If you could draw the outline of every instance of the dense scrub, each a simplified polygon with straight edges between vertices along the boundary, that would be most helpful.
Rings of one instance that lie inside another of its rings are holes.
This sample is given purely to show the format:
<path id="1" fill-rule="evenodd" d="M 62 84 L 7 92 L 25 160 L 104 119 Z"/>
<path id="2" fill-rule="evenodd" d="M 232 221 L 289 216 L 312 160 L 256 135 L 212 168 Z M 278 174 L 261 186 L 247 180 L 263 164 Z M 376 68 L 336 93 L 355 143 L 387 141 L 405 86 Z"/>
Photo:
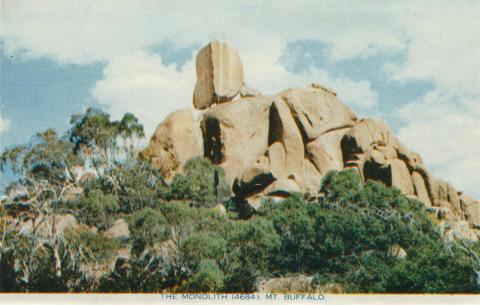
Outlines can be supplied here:
<path id="1" fill-rule="evenodd" d="M 246 219 L 241 219 L 234 204 L 226 195 L 222 169 L 201 158 L 193 159 L 186 164 L 185 171 L 167 184 L 153 167 L 136 158 L 133 147 L 134 135 L 140 136 L 144 133 L 134 117 L 128 115 L 120 122 L 111 122 L 108 116 L 98 111 L 89 110 L 82 116 L 74 116 L 69 138 L 59 138 L 53 130 L 38 135 L 30 145 L 15 147 L 4 152 L 1 166 L 16 170 L 19 179 L 11 185 L 9 189 L 22 187 L 24 193 L 15 197 L 0 209 L 0 285 L 1 291 L 215 291 L 244 292 L 255 291 L 257 279 L 302 274 L 313 275 L 315 284 L 337 283 L 348 292 L 480 292 L 477 279 L 479 244 L 462 240 L 446 241 L 430 219 L 421 203 L 401 195 L 399 191 L 371 181 L 363 183 L 354 171 L 329 172 L 319 186 L 320 197 L 306 201 L 300 193 L 280 202 L 266 199 L 258 212 Z M 73 165 L 90 163 L 97 173 L 86 180 L 76 180 L 71 172 Z M 54 215 L 73 215 L 78 224 L 63 230 L 58 229 Z M 113 237 L 108 232 L 120 218 L 128 224 L 130 235 Z M 74 195 L 67 195 L 72 184 L 81 190 Z M 406 256 L 400 256 L 398 249 L 406 251 Z M 22 210 L 15 209 L 16 205 L 27 207 Z M 228 206 L 226 213 L 219 205 Z"/>

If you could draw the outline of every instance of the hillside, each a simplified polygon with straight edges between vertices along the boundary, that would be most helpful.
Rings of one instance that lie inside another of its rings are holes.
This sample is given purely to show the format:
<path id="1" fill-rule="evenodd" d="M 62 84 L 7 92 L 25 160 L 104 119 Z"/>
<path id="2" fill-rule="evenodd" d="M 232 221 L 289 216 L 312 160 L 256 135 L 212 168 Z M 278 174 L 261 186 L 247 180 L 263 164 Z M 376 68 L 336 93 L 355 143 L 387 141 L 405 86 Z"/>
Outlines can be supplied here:
<path id="1" fill-rule="evenodd" d="M 227 43 L 215 41 L 200 50 L 197 56 L 197 81 L 193 95 L 193 108 L 174 112 L 159 124 L 147 147 L 139 152 L 138 144 L 144 136 L 143 126 L 134 115 L 127 113 L 119 120 L 112 120 L 106 112 L 92 108 L 71 117 L 71 129 L 63 136 L 51 129 L 36 134 L 30 143 L 9 148 L 1 154 L 1 171 L 15 174 L 17 179 L 9 185 L 0 206 L 0 290 L 28 292 L 296 292 L 349 293 L 353 292 L 480 293 L 478 278 L 480 270 L 480 202 L 458 191 L 448 183 L 433 177 L 424 165 L 420 156 L 404 147 L 384 123 L 377 119 L 361 119 L 338 99 L 334 91 L 319 84 L 287 90 L 272 96 L 263 95 L 245 84 L 243 69 L 238 53 Z"/>

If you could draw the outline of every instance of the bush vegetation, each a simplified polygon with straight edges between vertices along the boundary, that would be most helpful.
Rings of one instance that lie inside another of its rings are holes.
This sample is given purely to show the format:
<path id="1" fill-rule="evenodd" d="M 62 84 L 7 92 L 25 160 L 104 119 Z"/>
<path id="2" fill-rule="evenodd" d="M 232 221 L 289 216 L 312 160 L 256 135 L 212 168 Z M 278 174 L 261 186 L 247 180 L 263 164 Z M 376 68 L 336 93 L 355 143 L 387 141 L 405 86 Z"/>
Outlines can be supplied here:
<path id="1" fill-rule="evenodd" d="M 135 138 L 143 135 L 143 129 L 134 116 L 126 115 L 122 121 L 111 121 L 108 115 L 98 110 L 89 109 L 86 113 L 72 117 L 72 131 L 64 138 L 50 130 L 36 136 L 29 145 L 21 145 L 6 150 L 1 157 L 2 170 L 14 170 L 18 179 L 11 184 L 10 189 L 21 187 L 27 194 L 11 204 L 0 208 L 0 291 L 94 291 L 157 292 L 161 291 L 218 292 L 253 292 L 257 279 L 302 274 L 313 275 L 315 284 L 339 283 L 347 292 L 478 292 L 479 243 L 462 240 L 447 241 L 427 215 L 422 203 L 404 196 L 397 190 L 373 181 L 363 183 L 354 171 L 329 172 L 318 187 L 322 196 L 313 201 L 306 201 L 300 193 L 279 202 L 264 200 L 260 209 L 249 218 L 241 218 L 232 200 L 226 200 L 224 174 L 222 169 L 201 158 L 192 159 L 186 164 L 183 172 L 176 175 L 171 183 L 166 183 L 156 169 L 138 159 L 135 152 Z M 72 167 L 80 164 L 91 164 L 97 174 L 85 181 L 76 180 Z M 64 230 L 57 230 L 53 215 L 73 214 L 79 224 Z M 120 239 L 107 233 L 118 218 L 128 224 L 130 235 Z M 71 185 L 81 187 L 81 192 L 76 196 L 66 196 Z M 26 202 L 28 210 L 17 211 L 11 207 Z M 403 248 L 408 255 L 400 258 L 392 249 Z M 219 212 L 217 204 L 226 204 L 229 213 Z"/>

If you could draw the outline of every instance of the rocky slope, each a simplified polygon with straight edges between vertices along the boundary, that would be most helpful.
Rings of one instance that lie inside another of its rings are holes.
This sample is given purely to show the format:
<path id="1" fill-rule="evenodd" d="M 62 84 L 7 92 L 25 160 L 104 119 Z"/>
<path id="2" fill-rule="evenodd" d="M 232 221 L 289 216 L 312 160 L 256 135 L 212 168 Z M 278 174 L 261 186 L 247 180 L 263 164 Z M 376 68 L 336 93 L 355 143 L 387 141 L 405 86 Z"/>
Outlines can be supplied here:
<path id="1" fill-rule="evenodd" d="M 243 68 L 237 52 L 226 42 L 215 41 L 200 50 L 196 59 L 197 81 L 193 97 L 193 105 L 199 111 L 196 116 L 194 109 L 184 109 L 170 114 L 157 128 L 142 156 L 162 171 L 167 180 L 182 169 L 182 165 L 189 159 L 196 156 L 203 156 L 224 168 L 227 181 L 238 202 L 248 209 L 258 209 L 261 197 L 283 198 L 294 192 L 302 192 L 309 196 L 317 196 L 322 176 L 330 170 L 356 169 L 363 178 L 381 181 L 387 185 L 398 188 L 402 193 L 422 201 L 451 235 L 459 235 L 476 240 L 480 235 L 480 202 L 456 190 L 451 184 L 433 177 L 424 165 L 420 156 L 404 147 L 389 129 L 385 123 L 377 119 L 362 119 L 338 99 L 335 92 L 319 84 L 312 84 L 306 88 L 290 89 L 271 96 L 264 95 L 247 87 L 243 77 Z"/>

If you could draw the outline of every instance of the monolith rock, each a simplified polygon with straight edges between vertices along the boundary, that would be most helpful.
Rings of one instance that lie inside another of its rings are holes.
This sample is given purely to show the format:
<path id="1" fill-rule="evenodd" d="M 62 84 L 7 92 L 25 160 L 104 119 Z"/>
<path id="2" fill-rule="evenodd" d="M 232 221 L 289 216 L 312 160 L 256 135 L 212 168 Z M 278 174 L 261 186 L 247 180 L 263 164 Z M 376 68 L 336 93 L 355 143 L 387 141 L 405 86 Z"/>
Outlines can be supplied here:
<path id="1" fill-rule="evenodd" d="M 194 109 L 201 110 L 196 118 L 190 108 L 172 113 L 158 127 L 142 155 L 168 178 L 181 171 L 186 161 L 194 156 L 203 156 L 224 169 L 226 180 L 237 201 L 252 211 L 258 208 L 263 197 L 285 198 L 294 193 L 318 194 L 322 177 L 330 170 L 356 169 L 363 180 L 376 180 L 424 203 L 428 210 L 440 220 L 453 223 L 452 228 L 461 228 L 463 235 L 475 240 L 480 237 L 480 202 L 456 190 L 451 184 L 433 177 L 418 154 L 407 149 L 382 120 L 371 118 L 358 118 L 354 112 L 339 99 L 333 90 L 319 84 L 312 84 L 302 88 L 289 89 L 274 95 L 265 95 L 245 85 L 242 63 L 236 50 L 226 42 L 214 41 L 200 50 L 196 60 L 197 80 L 193 96 Z"/>

